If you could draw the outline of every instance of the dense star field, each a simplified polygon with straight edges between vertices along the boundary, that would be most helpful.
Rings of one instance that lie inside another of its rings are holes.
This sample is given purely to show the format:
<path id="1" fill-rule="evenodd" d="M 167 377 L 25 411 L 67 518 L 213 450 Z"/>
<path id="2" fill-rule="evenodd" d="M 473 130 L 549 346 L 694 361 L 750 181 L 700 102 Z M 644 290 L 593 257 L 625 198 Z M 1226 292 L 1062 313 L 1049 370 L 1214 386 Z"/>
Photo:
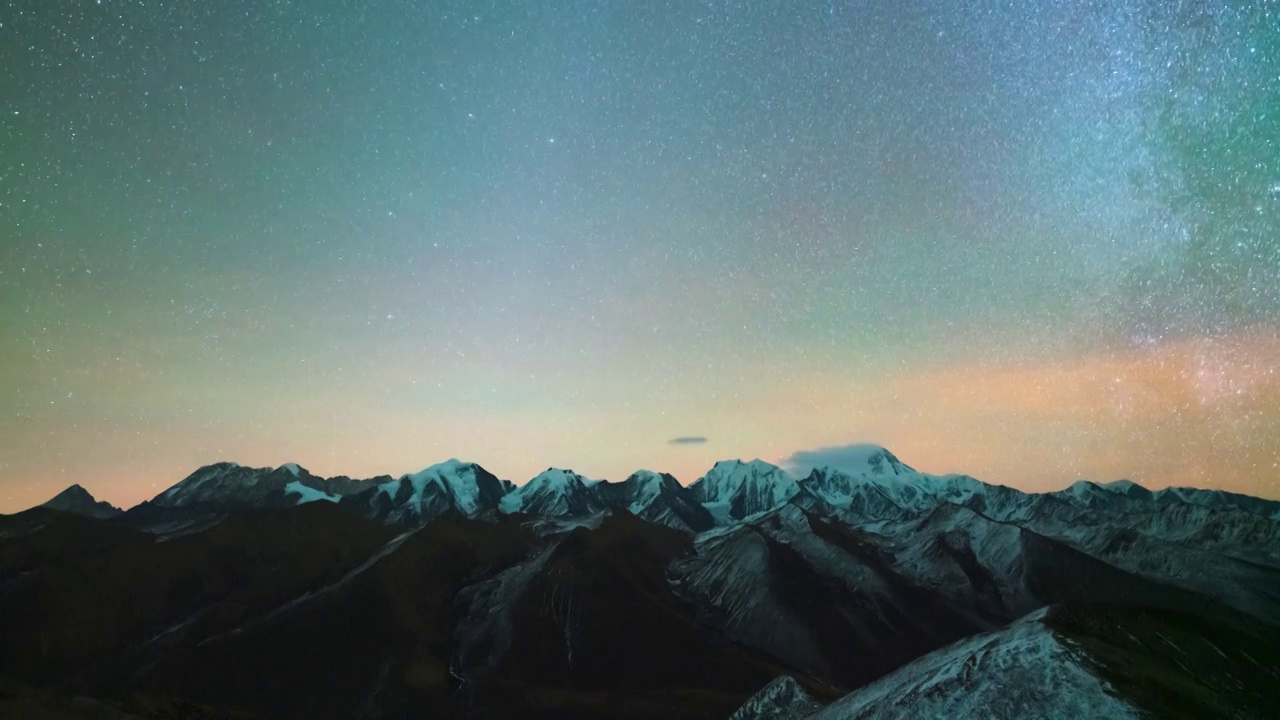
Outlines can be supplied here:
<path id="1" fill-rule="evenodd" d="M 1059 490 L 1078 478 L 1218 488 L 1280 498 L 1280 9 L 1276 2 L 863 2 L 224 2 L 14 0 L 0 11 L 0 512 L 16 512 L 80 482 L 98 498 L 126 507 L 156 495 L 200 465 L 226 459 L 271 468 L 295 460 L 319 475 L 395 475 L 458 456 L 521 484 L 550 465 L 619 481 L 644 466 L 689 482 L 724 457 L 819 466 L 854 443 L 881 442 L 923 472 L 961 472 L 1028 491 Z"/>

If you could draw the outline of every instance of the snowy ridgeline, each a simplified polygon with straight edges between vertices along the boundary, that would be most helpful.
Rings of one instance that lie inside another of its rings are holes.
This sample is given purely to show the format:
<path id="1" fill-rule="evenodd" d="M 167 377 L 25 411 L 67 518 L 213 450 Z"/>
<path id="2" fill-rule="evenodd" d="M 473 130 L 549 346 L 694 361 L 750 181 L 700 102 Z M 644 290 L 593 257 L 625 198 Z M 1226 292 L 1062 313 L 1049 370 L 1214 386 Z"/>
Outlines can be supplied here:
<path id="1" fill-rule="evenodd" d="M 345 477 L 321 478 L 292 462 L 276 468 L 251 468 L 225 462 L 201 468 L 148 503 L 153 509 L 279 507 L 318 501 L 336 502 L 383 522 L 414 526 L 442 516 L 480 517 L 497 513 L 519 513 L 550 518 L 568 518 L 622 511 L 682 530 L 698 532 L 733 525 L 790 504 L 812 513 L 867 525 L 916 518 L 946 504 L 962 505 L 997 521 L 1033 526 L 1039 531 L 1062 535 L 1122 521 L 1142 532 L 1166 540 L 1203 542 L 1210 551 L 1234 545 L 1273 548 L 1280 517 L 1280 503 L 1220 491 L 1174 488 L 1153 492 L 1127 480 L 1104 484 L 1081 481 L 1059 492 L 1034 494 L 982 482 L 966 475 L 930 475 L 913 470 L 884 448 L 869 446 L 840 469 L 817 467 L 798 477 L 766 461 L 721 461 L 687 488 L 668 475 L 642 469 L 621 482 L 595 481 L 568 470 L 549 468 L 521 486 L 499 479 L 475 463 L 450 460 L 411 474 L 356 480 Z"/>

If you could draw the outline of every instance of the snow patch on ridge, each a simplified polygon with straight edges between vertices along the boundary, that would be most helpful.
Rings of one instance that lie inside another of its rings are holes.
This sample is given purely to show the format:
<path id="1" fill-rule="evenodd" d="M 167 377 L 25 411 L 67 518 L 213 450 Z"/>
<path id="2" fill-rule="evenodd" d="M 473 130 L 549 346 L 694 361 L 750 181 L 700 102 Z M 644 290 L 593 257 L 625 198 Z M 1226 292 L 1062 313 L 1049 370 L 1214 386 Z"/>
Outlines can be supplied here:
<path id="1" fill-rule="evenodd" d="M 307 486 L 298 481 L 294 481 L 285 486 L 285 496 L 295 494 L 299 496 L 296 504 L 300 505 L 306 503 L 317 501 L 326 501 L 336 503 L 340 501 L 340 496 L 327 493 Z"/>
<path id="2" fill-rule="evenodd" d="M 518 513 L 522 509 L 523 503 L 523 499 L 518 489 L 502 497 L 499 502 L 499 511 L 506 514 Z"/>

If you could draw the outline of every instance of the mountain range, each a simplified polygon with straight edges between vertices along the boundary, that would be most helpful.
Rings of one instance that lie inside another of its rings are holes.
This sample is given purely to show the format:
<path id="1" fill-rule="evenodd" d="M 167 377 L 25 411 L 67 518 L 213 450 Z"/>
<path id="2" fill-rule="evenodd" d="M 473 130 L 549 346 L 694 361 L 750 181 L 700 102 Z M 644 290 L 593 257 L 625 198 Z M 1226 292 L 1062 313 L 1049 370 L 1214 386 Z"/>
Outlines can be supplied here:
<path id="1" fill-rule="evenodd" d="M 826 718 L 955 717 L 1271 717 L 1280 695 L 1280 503 L 1214 490 L 1080 482 L 1055 493 L 1027 493 L 964 476 L 919 473 L 882 447 L 868 446 L 852 463 L 793 474 L 764 461 L 720 461 L 687 488 L 665 473 L 639 471 L 620 482 L 594 481 L 566 469 L 549 468 L 519 487 L 472 463 L 450 460 L 401 477 L 322 478 L 291 462 L 271 469 L 220 463 L 201 468 L 149 501 L 121 512 L 75 485 L 40 507 L 0 518 L 0 715 L 21 708 L 24 717 L 439 717 Z"/>

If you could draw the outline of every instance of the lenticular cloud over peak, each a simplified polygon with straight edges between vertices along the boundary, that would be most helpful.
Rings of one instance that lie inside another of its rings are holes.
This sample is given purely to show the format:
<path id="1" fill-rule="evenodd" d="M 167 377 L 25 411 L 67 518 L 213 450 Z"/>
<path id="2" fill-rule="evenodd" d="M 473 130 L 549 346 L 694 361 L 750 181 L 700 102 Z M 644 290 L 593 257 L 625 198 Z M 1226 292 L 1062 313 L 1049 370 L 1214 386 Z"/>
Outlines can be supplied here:
<path id="1" fill-rule="evenodd" d="M 879 457 L 887 457 L 895 463 L 899 461 L 885 447 L 872 443 L 856 443 L 847 445 L 797 451 L 781 461 L 778 465 L 793 475 L 804 475 L 816 468 L 828 467 L 843 472 L 860 472 L 866 468 L 869 462 Z"/>

